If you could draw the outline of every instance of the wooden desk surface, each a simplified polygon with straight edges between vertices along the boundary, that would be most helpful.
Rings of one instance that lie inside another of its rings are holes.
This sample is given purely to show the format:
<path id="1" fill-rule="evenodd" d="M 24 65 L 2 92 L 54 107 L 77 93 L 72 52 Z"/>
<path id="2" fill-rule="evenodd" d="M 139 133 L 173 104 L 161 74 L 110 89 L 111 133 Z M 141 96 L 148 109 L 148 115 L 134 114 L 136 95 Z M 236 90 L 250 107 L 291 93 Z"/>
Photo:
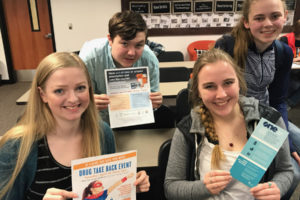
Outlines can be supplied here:
<path id="1" fill-rule="evenodd" d="M 188 81 L 187 83 L 187 81 L 185 82 L 166 82 L 160 83 L 160 91 L 162 94 L 162 96 L 176 96 L 181 89 L 186 88 L 187 88 Z"/>
<path id="2" fill-rule="evenodd" d="M 292 65 L 292 69 L 300 69 L 300 62 L 296 62 L 298 63 L 293 63 Z"/>
<path id="3" fill-rule="evenodd" d="M 189 82 L 162 82 L 164 83 L 160 83 L 160 92 L 161 92 L 163 96 L 176 96 L 179 91 L 183 88 L 186 88 L 188 83 Z M 20 97 L 16 100 L 16 104 L 19 105 L 25 105 L 27 103 L 29 96 L 30 90 L 29 90 Z"/>
<path id="4" fill-rule="evenodd" d="M 159 67 L 182 67 L 193 68 L 194 66 L 195 61 L 180 61 L 176 62 L 161 62 L 159 63 Z"/>
<path id="5" fill-rule="evenodd" d="M 30 89 L 28 90 L 20 97 L 16 100 L 16 104 L 19 105 L 23 105 L 27 104 L 28 99 L 29 97 Z"/>
<path id="6" fill-rule="evenodd" d="M 140 167 L 158 166 L 158 155 L 159 149 L 162 143 L 171 138 L 172 138 L 175 128 L 170 128 L 168 129 L 150 129 L 128 130 L 114 130 L 114 133 L 116 141 L 117 152 L 132 150 L 137 150 L 137 166 Z"/>

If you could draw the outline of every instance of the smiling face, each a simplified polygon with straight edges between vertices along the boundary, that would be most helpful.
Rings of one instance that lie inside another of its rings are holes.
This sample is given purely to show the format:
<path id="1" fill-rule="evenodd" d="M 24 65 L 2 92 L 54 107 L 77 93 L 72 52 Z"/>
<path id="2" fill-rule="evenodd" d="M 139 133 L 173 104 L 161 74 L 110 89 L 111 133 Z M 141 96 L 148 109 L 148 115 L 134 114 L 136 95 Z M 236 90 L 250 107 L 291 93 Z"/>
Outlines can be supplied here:
<path id="1" fill-rule="evenodd" d="M 104 188 L 105 187 L 102 186 L 93 188 L 90 189 L 93 195 L 96 195 L 102 192 L 103 192 Z"/>
<path id="2" fill-rule="evenodd" d="M 135 38 L 131 40 L 124 40 L 118 35 L 112 39 L 108 36 L 109 43 L 111 47 L 111 53 L 113 58 L 116 63 L 117 66 L 126 68 L 127 67 L 131 67 L 142 55 L 144 48 L 144 47 L 146 40 L 146 33 L 144 32 L 138 32 Z"/>
<path id="3" fill-rule="evenodd" d="M 215 62 L 204 65 L 198 74 L 198 86 L 199 96 L 202 100 L 204 104 L 211 113 L 213 117 L 231 117 L 235 109 L 239 109 L 238 101 L 239 97 L 239 92 L 240 88 L 238 79 L 234 70 L 232 66 L 228 63 L 224 61 L 219 61 Z"/>
<path id="4" fill-rule="evenodd" d="M 249 14 L 248 16 L 248 20 L 245 20 L 244 23 L 245 28 L 249 29 L 254 39 L 254 41 L 258 49 L 261 51 L 265 50 L 279 35 L 281 32 L 284 24 L 286 20 L 287 13 L 284 9 L 283 2 L 280 0 L 254 0 L 250 6 Z"/>
<path id="5" fill-rule="evenodd" d="M 56 121 L 69 121 L 80 120 L 81 116 L 88 106 L 90 101 L 88 81 L 86 76 L 83 70 L 77 67 L 68 67 L 64 68 L 58 69 L 52 73 L 46 82 L 44 89 L 39 88 L 40 94 L 42 99 L 44 103 L 47 103 Z"/>

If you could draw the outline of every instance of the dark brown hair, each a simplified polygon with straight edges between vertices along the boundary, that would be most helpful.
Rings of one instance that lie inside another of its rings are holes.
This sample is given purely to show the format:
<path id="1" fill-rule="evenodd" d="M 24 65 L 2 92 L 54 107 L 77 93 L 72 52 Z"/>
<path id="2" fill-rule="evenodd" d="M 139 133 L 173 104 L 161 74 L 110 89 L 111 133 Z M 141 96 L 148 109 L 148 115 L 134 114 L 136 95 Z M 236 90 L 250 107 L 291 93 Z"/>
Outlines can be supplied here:
<path id="1" fill-rule="evenodd" d="M 118 35 L 124 40 L 131 40 L 135 38 L 137 33 L 140 32 L 145 32 L 146 36 L 145 40 L 146 42 L 147 34 L 147 26 L 142 16 L 138 13 L 132 11 L 126 10 L 128 11 L 119 12 L 113 15 L 113 16 L 109 21 L 109 33 L 112 40 Z"/>

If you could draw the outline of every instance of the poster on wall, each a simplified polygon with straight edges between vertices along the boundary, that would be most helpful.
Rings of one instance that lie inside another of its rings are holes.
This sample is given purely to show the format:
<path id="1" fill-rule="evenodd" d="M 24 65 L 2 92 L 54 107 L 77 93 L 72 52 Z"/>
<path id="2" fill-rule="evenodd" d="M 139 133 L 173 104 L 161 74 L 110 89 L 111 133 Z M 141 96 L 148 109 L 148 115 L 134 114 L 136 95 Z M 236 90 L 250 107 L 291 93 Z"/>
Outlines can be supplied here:
<path id="1" fill-rule="evenodd" d="M 291 10 L 294 11 L 295 9 L 296 4 L 296 0 L 286 0 L 286 2 L 287 10 Z"/>
<path id="2" fill-rule="evenodd" d="M 211 27 L 213 19 L 212 18 L 212 13 L 203 13 L 201 16 L 201 22 L 200 27 Z"/>
<path id="3" fill-rule="evenodd" d="M 216 0 L 215 3 L 215 12 L 218 13 L 230 12 L 234 12 L 234 1 L 232 0 Z"/>
<path id="4" fill-rule="evenodd" d="M 163 2 L 152 2 L 151 5 L 151 13 L 154 14 L 170 14 L 171 12 L 171 2 L 163 1 L 165 2 L 161 1 Z"/>
<path id="5" fill-rule="evenodd" d="M 181 16 L 180 14 L 175 14 L 177 15 L 171 15 L 170 20 L 171 24 L 170 22 L 170 28 L 180 28 Z"/>
<path id="6" fill-rule="evenodd" d="M 138 13 L 145 14 L 149 13 L 150 11 L 150 2 L 130 2 L 130 10 L 131 10 Z"/>
<path id="7" fill-rule="evenodd" d="M 245 0 L 236 0 L 235 11 L 236 12 L 242 12 L 242 8 L 244 1 Z"/>
<path id="8" fill-rule="evenodd" d="M 169 29 L 202 28 L 215 27 L 221 28 L 226 27 L 234 27 L 240 20 L 242 13 L 243 4 L 246 0 L 165 0 L 161 1 L 157 0 L 148 0 L 144 1 L 140 0 L 128 0 L 128 5 L 132 1 L 129 8 L 143 14 L 145 20 L 149 29 L 160 29 L 162 30 L 152 30 L 151 34 L 155 32 L 155 34 L 161 35 L 172 34 L 177 35 L 174 31 L 170 32 L 162 29 Z M 289 10 L 287 20 L 284 26 L 288 26 L 292 25 L 295 13 L 292 9 L 296 9 L 297 0 L 286 0 L 287 6 Z M 216 29 L 216 32 L 220 33 L 223 29 Z M 191 31 L 187 30 L 183 30 L 184 34 Z M 215 29 L 207 29 L 209 32 Z M 228 28 L 223 30 L 229 30 Z"/>
<path id="9" fill-rule="evenodd" d="M 286 19 L 285 25 L 289 25 L 292 26 L 293 25 L 294 13 L 296 11 L 289 11 L 287 17 L 287 21 Z"/>
<path id="10" fill-rule="evenodd" d="M 212 13 L 213 11 L 213 3 L 215 3 L 211 0 L 206 0 L 202 1 L 194 1 L 194 13 Z"/>
<path id="11" fill-rule="evenodd" d="M 160 20 L 160 28 L 170 28 L 170 15 L 161 15 Z"/>
<path id="12" fill-rule="evenodd" d="M 193 9 L 192 8 L 192 2 L 190 1 L 174 1 L 173 4 L 173 12 L 174 14 L 181 13 L 192 13 Z"/>

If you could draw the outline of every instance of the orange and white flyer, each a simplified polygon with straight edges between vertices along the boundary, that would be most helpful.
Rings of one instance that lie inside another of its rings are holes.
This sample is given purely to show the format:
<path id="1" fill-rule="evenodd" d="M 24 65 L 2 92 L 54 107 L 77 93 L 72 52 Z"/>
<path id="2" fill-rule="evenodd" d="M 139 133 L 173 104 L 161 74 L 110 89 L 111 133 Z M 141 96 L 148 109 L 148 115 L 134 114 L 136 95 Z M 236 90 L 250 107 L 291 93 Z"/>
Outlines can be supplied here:
<path id="1" fill-rule="evenodd" d="M 150 93 L 150 82 L 148 70 L 148 67 L 134 67 L 132 68 L 128 68 L 106 69 L 105 72 L 106 85 L 107 95 L 109 96 L 110 102 L 108 106 L 110 125 L 111 128 L 123 127 L 142 124 L 153 123 L 154 121 L 154 116 L 153 112 L 152 103 L 149 97 Z"/>
<path id="2" fill-rule="evenodd" d="M 78 194 L 78 198 L 74 198 L 74 200 L 136 200 L 136 188 L 133 183 L 136 179 L 137 159 L 137 151 L 129 151 L 118 153 L 105 155 L 74 160 L 71 162 L 72 168 L 72 191 Z"/>

